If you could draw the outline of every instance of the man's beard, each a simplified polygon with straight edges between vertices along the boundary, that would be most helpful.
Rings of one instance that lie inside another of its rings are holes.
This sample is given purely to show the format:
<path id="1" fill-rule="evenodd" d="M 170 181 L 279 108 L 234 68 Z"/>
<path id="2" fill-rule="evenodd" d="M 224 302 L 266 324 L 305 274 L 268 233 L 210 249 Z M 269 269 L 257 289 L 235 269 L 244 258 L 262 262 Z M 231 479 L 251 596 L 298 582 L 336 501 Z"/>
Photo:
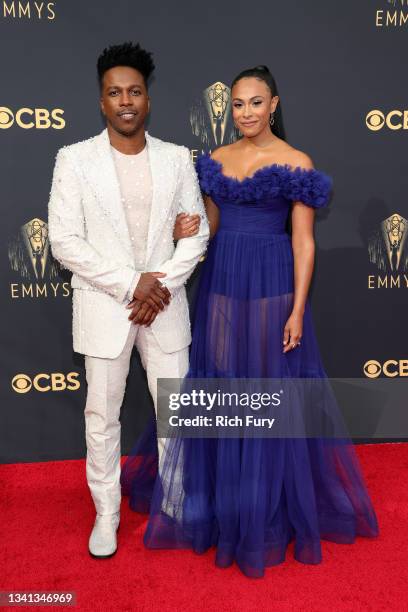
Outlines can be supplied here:
<path id="1" fill-rule="evenodd" d="M 110 121 L 108 121 L 108 123 L 113 130 L 122 136 L 127 138 L 131 138 L 135 136 L 139 131 L 144 130 L 144 124 L 139 124 L 129 131 L 121 129 L 120 126 L 116 125 Z"/>

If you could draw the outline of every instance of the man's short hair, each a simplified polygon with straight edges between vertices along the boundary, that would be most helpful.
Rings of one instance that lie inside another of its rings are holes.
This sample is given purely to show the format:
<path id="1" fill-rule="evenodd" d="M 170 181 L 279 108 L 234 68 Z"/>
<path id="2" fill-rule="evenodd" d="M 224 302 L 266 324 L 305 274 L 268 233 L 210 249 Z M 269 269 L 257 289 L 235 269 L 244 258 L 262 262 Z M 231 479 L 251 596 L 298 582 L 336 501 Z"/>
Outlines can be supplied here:
<path id="1" fill-rule="evenodd" d="M 119 66 L 125 66 L 133 68 L 140 72 L 143 76 L 146 87 L 148 86 L 148 80 L 155 68 L 152 58 L 152 54 L 141 48 L 138 43 L 127 42 L 119 45 L 114 45 L 104 49 L 97 61 L 97 69 L 100 88 L 102 88 L 103 78 L 105 72 L 112 68 Z"/>

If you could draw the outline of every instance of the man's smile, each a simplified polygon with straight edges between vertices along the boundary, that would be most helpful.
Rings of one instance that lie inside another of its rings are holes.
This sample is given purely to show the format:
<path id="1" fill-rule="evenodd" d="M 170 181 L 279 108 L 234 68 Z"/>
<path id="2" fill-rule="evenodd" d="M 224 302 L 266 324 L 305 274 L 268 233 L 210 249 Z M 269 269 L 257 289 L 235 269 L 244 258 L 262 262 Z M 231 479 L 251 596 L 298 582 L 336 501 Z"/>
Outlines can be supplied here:
<path id="1" fill-rule="evenodd" d="M 118 113 L 118 116 L 123 119 L 128 120 L 130 120 L 137 115 L 136 111 L 130 110 L 126 110 Z"/>

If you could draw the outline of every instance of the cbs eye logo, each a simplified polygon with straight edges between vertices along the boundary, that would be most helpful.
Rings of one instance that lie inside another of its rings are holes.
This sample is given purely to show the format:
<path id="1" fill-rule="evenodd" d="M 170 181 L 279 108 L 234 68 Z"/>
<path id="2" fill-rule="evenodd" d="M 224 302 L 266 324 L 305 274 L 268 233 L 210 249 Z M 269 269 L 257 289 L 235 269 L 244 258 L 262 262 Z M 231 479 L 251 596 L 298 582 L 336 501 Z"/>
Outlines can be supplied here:
<path id="1" fill-rule="evenodd" d="M 12 110 L 6 107 L 0 107 L 0 129 L 9 129 L 15 124 L 23 129 L 47 129 L 51 128 L 56 129 L 63 129 L 66 124 L 65 120 L 62 116 L 65 112 L 61 109 L 54 109 L 50 111 L 43 108 L 29 109 L 31 108 L 22 108 L 14 113 Z"/>
<path id="2" fill-rule="evenodd" d="M 385 116 L 381 111 L 377 110 L 373 110 L 367 114 L 366 119 L 366 124 L 369 129 L 373 131 L 377 131 L 381 129 L 385 122 Z"/>
<path id="3" fill-rule="evenodd" d="M 408 129 L 408 110 L 401 111 L 399 110 L 393 110 L 386 114 L 379 110 L 371 110 L 366 116 L 366 127 L 372 131 L 379 131 L 385 126 L 391 130 L 393 130 Z"/>
<path id="4" fill-rule="evenodd" d="M 80 383 L 78 379 L 79 373 L 75 372 L 71 372 L 66 375 L 62 373 L 50 373 L 52 374 L 41 373 L 32 378 L 22 373 L 15 375 L 11 381 L 11 385 L 14 391 L 20 394 L 28 393 L 33 387 L 37 392 L 60 391 L 65 391 L 63 390 L 75 391 L 80 388 Z"/>
<path id="5" fill-rule="evenodd" d="M 387 377 L 408 377 L 408 359 L 395 360 L 389 359 L 382 364 L 376 360 L 369 360 L 364 364 L 363 369 L 365 376 L 369 378 L 376 378 L 383 374 Z"/>

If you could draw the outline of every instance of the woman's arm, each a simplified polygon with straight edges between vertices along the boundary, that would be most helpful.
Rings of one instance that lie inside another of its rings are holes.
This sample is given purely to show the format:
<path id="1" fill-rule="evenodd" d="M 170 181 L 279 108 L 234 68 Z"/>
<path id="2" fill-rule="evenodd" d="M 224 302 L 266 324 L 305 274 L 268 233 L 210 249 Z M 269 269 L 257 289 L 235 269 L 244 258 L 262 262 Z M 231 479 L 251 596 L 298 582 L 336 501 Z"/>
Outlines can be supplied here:
<path id="1" fill-rule="evenodd" d="M 210 230 L 210 240 L 215 235 L 218 229 L 219 223 L 219 210 L 217 206 L 213 201 L 208 195 L 204 195 L 203 198 Z"/>
<path id="2" fill-rule="evenodd" d="M 314 265 L 315 247 L 313 232 L 315 211 L 310 207 L 298 202 L 294 202 L 292 212 L 292 244 L 294 259 L 294 285 L 295 289 L 294 298 L 293 311 L 303 315 L 313 272 Z"/>
<path id="3" fill-rule="evenodd" d="M 283 340 L 284 352 L 291 350 L 299 344 L 302 336 L 304 311 L 313 272 L 315 252 L 314 227 L 315 210 L 299 201 L 293 202 L 291 218 L 292 224 L 292 246 L 294 258 L 294 300 L 292 312 L 285 326 Z M 309 157 L 299 152 L 293 163 L 293 167 L 301 167 L 305 169 L 313 169 L 313 163 Z"/>

